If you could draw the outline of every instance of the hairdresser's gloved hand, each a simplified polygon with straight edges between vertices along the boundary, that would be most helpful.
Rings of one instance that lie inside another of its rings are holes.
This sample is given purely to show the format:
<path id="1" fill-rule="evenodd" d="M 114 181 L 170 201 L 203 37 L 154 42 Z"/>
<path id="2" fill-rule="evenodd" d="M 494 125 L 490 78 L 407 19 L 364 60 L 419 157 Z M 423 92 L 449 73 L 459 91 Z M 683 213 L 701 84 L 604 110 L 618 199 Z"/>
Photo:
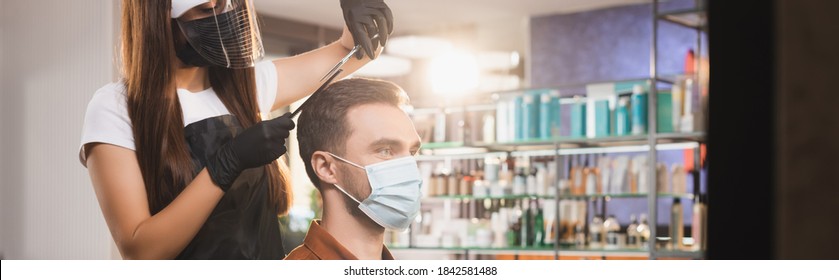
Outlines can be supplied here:
<path id="1" fill-rule="evenodd" d="M 219 149 L 213 157 L 208 160 L 207 169 L 213 181 L 226 192 L 241 172 L 247 169 L 262 166 L 270 163 L 286 153 L 285 141 L 289 136 L 290 130 L 294 129 L 295 125 L 291 118 L 292 114 L 288 113 L 280 117 L 258 123 L 245 130 Z"/>
<path id="2" fill-rule="evenodd" d="M 372 59 L 375 59 L 375 53 L 379 46 L 385 46 L 389 36 L 392 32 L 393 28 L 393 17 L 390 8 L 385 4 L 383 0 L 341 0 L 340 3 L 346 24 L 353 38 L 356 45 L 361 45 L 366 55 Z M 376 34 L 380 35 L 377 40 L 370 39 Z M 359 51 L 356 58 L 361 59 L 363 54 Z"/>

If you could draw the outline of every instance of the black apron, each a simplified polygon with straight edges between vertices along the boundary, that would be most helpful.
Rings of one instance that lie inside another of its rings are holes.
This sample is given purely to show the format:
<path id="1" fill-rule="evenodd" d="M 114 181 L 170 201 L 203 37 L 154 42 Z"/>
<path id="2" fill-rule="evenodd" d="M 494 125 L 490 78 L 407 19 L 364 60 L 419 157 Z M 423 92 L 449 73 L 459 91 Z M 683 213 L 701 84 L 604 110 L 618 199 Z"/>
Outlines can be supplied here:
<path id="1" fill-rule="evenodd" d="M 176 259 L 283 259 L 285 255 L 281 239 L 280 227 L 275 210 L 271 205 L 268 194 L 268 175 L 263 167 L 244 170 L 218 203 L 209 217 L 196 235 Z M 206 166 L 207 159 L 213 155 L 217 149 L 228 142 L 244 130 L 233 115 L 225 115 L 206 119 L 193 123 L 185 127 L 185 136 L 195 169 L 195 176 Z"/>

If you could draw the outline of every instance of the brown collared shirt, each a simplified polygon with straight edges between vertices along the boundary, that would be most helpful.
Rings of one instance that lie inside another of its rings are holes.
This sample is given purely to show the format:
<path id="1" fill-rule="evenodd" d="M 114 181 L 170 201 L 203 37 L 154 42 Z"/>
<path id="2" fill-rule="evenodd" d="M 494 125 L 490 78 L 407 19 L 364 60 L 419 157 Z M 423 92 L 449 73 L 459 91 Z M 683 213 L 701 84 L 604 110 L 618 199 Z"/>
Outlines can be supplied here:
<path id="1" fill-rule="evenodd" d="M 320 225 L 320 220 L 313 220 L 305 238 L 303 244 L 291 251 L 285 259 L 288 260 L 358 260 L 358 258 L 343 246 Z M 394 258 L 387 248 L 383 244 L 382 255 L 382 260 L 394 260 Z"/>

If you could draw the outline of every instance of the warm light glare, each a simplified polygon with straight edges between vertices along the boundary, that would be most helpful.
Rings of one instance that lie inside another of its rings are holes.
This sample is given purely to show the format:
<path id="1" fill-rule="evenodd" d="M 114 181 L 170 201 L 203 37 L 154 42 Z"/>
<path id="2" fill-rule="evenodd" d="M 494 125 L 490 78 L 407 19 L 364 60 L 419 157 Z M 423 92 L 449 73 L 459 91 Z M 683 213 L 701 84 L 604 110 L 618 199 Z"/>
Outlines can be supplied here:
<path id="1" fill-rule="evenodd" d="M 485 51 L 477 54 L 477 59 L 479 67 L 483 70 L 494 71 L 506 71 L 518 67 L 519 63 L 520 57 L 518 52 L 498 51 Z"/>
<path id="2" fill-rule="evenodd" d="M 411 60 L 404 58 L 387 55 L 380 55 L 378 58 L 367 64 L 357 71 L 355 73 L 356 75 L 366 77 L 379 78 L 396 77 L 406 75 L 411 72 L 412 64 Z"/>
<path id="3" fill-rule="evenodd" d="M 460 95 L 468 93 L 475 90 L 478 85 L 479 71 L 475 56 L 467 52 L 456 51 L 443 54 L 435 58 L 431 61 L 429 75 L 434 93 L 441 95 L 455 94 Z"/>
<path id="4" fill-rule="evenodd" d="M 433 37 L 421 36 L 397 36 L 389 39 L 385 50 L 388 54 L 401 57 L 417 59 L 425 59 L 432 58 L 442 53 L 451 52 L 453 48 L 452 44 L 448 41 L 443 39 Z"/>

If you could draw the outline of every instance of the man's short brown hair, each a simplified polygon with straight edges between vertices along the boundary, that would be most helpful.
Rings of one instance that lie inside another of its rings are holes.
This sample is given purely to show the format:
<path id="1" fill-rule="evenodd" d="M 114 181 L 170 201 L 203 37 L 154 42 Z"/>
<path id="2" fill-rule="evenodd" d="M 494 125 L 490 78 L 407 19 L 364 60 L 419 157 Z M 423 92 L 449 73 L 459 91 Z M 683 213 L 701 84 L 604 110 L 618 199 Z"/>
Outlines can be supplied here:
<path id="1" fill-rule="evenodd" d="M 297 137 L 299 144 L 299 151 L 306 168 L 307 173 L 315 187 L 320 189 L 320 181 L 311 164 L 313 153 L 317 151 L 326 151 L 340 155 L 344 154 L 346 140 L 352 132 L 350 124 L 346 120 L 347 112 L 354 107 L 370 104 L 384 104 L 399 107 L 407 103 L 407 97 L 402 88 L 391 82 L 380 80 L 357 78 L 352 78 L 339 81 L 327 86 L 322 92 L 312 95 L 306 103 L 300 114 L 297 129 Z"/>

